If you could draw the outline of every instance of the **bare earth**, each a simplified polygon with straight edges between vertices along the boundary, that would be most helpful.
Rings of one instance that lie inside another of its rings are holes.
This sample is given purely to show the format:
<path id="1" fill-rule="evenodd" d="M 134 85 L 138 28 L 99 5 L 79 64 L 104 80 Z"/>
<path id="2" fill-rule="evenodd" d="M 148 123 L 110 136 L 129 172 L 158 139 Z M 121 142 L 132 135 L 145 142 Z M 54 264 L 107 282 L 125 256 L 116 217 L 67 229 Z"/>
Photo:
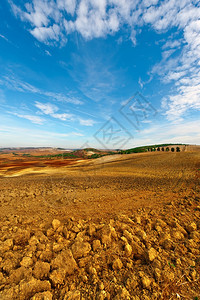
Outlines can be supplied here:
<path id="1" fill-rule="evenodd" d="M 169 153 L 164 152 L 108 156 L 93 160 L 74 159 L 53 161 L 48 165 L 41 161 L 33 164 L 27 159 L 26 164 L 20 162 L 13 166 L 10 159 L 3 157 L 4 163 L 0 165 L 0 300 L 10 299 L 66 299 L 136 299 L 200 299 L 200 219 L 200 152 L 191 152 Z"/>

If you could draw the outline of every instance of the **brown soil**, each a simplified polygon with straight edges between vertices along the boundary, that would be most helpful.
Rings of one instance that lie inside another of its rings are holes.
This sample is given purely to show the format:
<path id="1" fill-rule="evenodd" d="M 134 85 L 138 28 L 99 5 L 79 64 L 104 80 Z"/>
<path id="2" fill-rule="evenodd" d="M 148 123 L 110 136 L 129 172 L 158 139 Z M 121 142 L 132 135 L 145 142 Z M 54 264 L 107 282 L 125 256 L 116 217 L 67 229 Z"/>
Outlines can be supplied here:
<path id="1" fill-rule="evenodd" d="M 45 167 L 45 173 L 39 165 L 35 175 L 33 166 L 26 168 L 27 175 L 18 176 L 24 172 L 24 164 L 21 169 L 4 170 L 0 179 L 0 299 L 106 299 L 200 299 L 200 249 L 200 152 L 182 152 L 178 153 L 149 153 L 113 156 L 85 162 L 77 162 L 67 166 L 57 165 Z"/>

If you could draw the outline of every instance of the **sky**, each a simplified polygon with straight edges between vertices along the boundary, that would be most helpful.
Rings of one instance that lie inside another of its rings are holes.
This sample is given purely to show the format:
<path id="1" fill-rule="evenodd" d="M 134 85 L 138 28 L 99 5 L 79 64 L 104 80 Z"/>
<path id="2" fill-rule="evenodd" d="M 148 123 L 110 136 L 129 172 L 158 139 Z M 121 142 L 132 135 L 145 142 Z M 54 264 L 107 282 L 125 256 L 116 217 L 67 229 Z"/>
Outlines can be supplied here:
<path id="1" fill-rule="evenodd" d="M 200 144 L 200 1 L 192 0 L 37 0 L 1 0 L 0 7 L 0 147 L 59 147 L 70 149 L 92 147 L 104 149 L 125 149 L 143 145 L 163 143 L 177 143 Z"/>

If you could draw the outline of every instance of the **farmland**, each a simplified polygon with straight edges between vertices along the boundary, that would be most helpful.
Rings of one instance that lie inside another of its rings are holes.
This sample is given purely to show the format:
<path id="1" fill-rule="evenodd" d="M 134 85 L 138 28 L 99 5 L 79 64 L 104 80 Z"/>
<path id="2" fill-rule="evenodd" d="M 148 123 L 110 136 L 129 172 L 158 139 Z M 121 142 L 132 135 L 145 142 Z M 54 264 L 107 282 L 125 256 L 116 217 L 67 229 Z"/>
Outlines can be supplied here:
<path id="1" fill-rule="evenodd" d="M 0 299 L 138 299 L 177 299 L 178 295 L 186 295 L 182 299 L 197 299 L 200 294 L 199 284 L 200 262 L 200 184 L 200 151 L 189 151 L 187 152 L 151 152 L 104 156 L 94 159 L 77 158 L 54 160 L 54 165 L 48 166 L 42 167 L 45 158 L 40 158 L 40 164 L 36 167 L 29 164 L 25 169 L 1 163 L 0 197 Z M 27 161 L 33 161 L 34 157 L 25 157 Z"/>

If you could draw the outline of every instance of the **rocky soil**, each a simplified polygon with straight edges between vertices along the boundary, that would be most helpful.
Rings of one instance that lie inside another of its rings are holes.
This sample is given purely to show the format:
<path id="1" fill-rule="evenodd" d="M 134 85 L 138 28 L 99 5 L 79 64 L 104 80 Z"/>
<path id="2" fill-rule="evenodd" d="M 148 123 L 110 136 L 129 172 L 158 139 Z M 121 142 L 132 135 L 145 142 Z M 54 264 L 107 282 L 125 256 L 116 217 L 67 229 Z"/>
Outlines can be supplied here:
<path id="1" fill-rule="evenodd" d="M 175 204 L 170 202 L 158 215 L 156 211 L 147 212 L 143 209 L 138 211 L 133 216 L 121 215 L 108 221 L 100 220 L 94 223 L 91 219 L 86 220 L 70 218 L 63 222 L 55 218 L 51 223 L 42 221 L 39 225 L 38 220 L 22 218 L 18 216 L 10 216 L 1 220 L 0 263 L 0 299 L 4 300 L 17 299 L 23 300 L 28 299 L 37 300 L 66 299 L 139 299 L 199 299 L 200 293 L 200 198 L 195 196 L 194 199 L 185 199 L 184 203 Z M 173 209 L 178 209 L 180 205 L 182 209 L 174 217 L 172 214 Z"/>
<path id="2" fill-rule="evenodd" d="M 83 218 L 80 213 L 75 213 L 80 209 L 76 203 L 71 206 L 65 203 L 66 209 L 71 209 L 69 213 L 61 216 L 60 210 L 44 211 L 44 207 L 37 211 L 33 209 L 31 213 L 22 207 L 14 212 L 6 208 L 11 200 L 14 208 L 14 195 L 5 203 L 1 201 L 0 234 L 0 300 L 57 300 L 82 300 L 93 299 L 97 300 L 122 299 L 148 300 L 153 299 L 200 299 L 200 189 L 198 173 L 199 167 L 195 169 L 196 163 L 191 168 L 191 178 L 186 178 L 194 184 L 188 185 L 188 189 L 184 189 L 182 182 L 177 192 L 174 186 L 169 198 L 165 199 L 165 189 L 158 195 L 163 197 L 158 206 L 142 203 L 141 207 L 136 206 L 131 210 L 122 210 L 120 206 L 118 211 L 108 214 L 107 210 L 100 212 L 103 208 L 99 206 L 94 218 L 89 209 Z M 27 203 L 35 202 L 37 198 L 27 198 Z M 123 194 L 127 188 L 122 189 L 125 185 L 120 181 L 120 186 Z M 91 202 L 81 202 L 80 207 L 87 206 Z M 162 184 L 155 186 L 157 190 L 162 190 Z M 5 185 L 0 196 L 6 193 Z M 143 185 L 150 192 L 150 187 Z M 117 172 L 123 168 L 118 166 Z M 76 198 L 81 198 L 81 192 Z M 73 217 L 69 215 L 74 210 Z M 185 172 L 190 175 L 189 169 Z M 6 214 L 2 211 L 5 207 Z M 100 187 L 96 186 L 96 192 Z M 169 181 L 166 182 L 170 188 Z M 119 189 L 114 192 L 119 193 Z"/>

